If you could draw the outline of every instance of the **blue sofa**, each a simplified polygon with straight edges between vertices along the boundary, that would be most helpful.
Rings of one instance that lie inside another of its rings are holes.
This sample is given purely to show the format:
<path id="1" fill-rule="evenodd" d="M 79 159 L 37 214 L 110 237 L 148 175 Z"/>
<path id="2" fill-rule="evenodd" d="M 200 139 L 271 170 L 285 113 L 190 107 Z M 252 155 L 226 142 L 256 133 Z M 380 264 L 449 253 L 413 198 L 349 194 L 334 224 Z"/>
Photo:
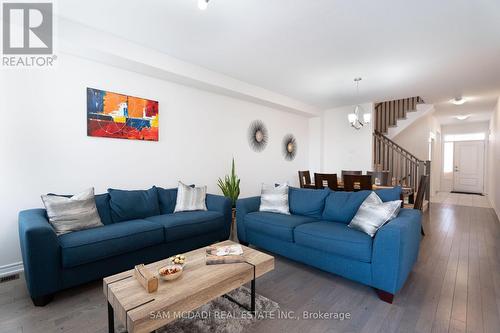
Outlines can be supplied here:
<path id="1" fill-rule="evenodd" d="M 397 217 L 379 229 L 374 238 L 362 232 L 352 229 L 347 226 L 355 215 L 358 208 L 371 191 L 346 192 L 323 190 L 289 188 L 289 206 L 291 215 L 263 212 L 259 212 L 260 197 L 252 197 L 238 200 L 236 206 L 238 237 L 241 243 L 254 245 L 263 249 L 370 286 L 374 287 L 382 300 L 392 303 L 394 295 L 401 289 L 417 259 L 421 237 L 421 211 L 412 209 L 401 209 Z M 395 188 L 375 191 L 383 201 L 399 200 L 402 188 Z"/>
<path id="2" fill-rule="evenodd" d="M 45 209 L 33 209 L 21 211 L 19 215 L 19 233 L 25 276 L 29 292 L 35 305 L 42 306 L 51 301 L 55 292 L 91 281 L 129 269 L 138 264 L 158 261 L 174 254 L 188 251 L 220 241 L 228 239 L 231 225 L 231 201 L 225 197 L 208 194 L 206 198 L 207 211 L 180 212 L 173 213 L 176 201 L 177 189 L 166 189 L 155 187 L 144 191 L 132 191 L 110 190 L 104 194 L 96 195 L 96 206 L 104 226 L 65 234 L 58 236 L 48 221 Z"/>

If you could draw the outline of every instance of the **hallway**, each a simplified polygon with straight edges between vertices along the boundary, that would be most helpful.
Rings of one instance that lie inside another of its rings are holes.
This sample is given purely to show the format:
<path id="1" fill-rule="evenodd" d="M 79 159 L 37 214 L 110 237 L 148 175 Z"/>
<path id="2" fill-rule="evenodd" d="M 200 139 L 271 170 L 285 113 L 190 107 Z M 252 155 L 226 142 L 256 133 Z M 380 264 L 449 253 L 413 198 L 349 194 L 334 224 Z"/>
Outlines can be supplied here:
<path id="1" fill-rule="evenodd" d="M 440 203 L 452 205 L 456 205 L 472 207 L 491 208 L 487 195 L 482 196 L 478 195 L 470 194 L 455 193 L 445 192 L 439 192 L 435 195 L 430 198 L 431 203 Z"/>

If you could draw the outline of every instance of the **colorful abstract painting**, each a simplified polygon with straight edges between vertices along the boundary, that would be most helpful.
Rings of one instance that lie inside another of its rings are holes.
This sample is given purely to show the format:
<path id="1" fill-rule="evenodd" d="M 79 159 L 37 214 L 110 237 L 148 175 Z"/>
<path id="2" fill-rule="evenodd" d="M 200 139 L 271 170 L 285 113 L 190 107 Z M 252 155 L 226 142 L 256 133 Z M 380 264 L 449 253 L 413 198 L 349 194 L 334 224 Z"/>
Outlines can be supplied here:
<path id="1" fill-rule="evenodd" d="M 87 88 L 87 132 L 88 136 L 154 141 L 158 141 L 158 121 L 159 113 L 158 102 L 150 100 L 91 88 Z"/>

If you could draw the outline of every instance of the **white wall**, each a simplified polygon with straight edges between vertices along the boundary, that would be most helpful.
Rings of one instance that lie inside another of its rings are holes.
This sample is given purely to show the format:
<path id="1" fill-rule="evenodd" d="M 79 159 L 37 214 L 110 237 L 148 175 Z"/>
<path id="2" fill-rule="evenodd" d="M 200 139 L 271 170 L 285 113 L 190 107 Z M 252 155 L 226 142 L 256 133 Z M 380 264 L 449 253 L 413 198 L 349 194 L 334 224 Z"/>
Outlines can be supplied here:
<path id="1" fill-rule="evenodd" d="M 169 81 L 244 100 L 270 107 L 307 116 L 318 116 L 319 110 L 315 107 L 294 99 L 246 82 L 241 81 L 231 77 L 188 62 L 183 61 L 151 48 L 146 47 L 109 33 L 92 28 L 83 24 L 72 21 L 59 16 L 55 16 L 56 54 L 64 53 L 74 55 L 106 64 Z"/>
<path id="2" fill-rule="evenodd" d="M 442 125 L 442 131 L 443 135 L 450 134 L 457 134 L 480 133 L 488 133 L 490 122 L 465 122 L 461 124 L 450 124 Z"/>
<path id="3" fill-rule="evenodd" d="M 318 171 L 322 170 L 322 159 L 323 143 L 322 121 L 323 121 L 322 117 L 316 117 L 309 119 L 309 170 Z"/>
<path id="4" fill-rule="evenodd" d="M 324 111 L 320 121 L 321 125 L 321 146 L 322 146 L 320 159 L 321 163 L 321 172 L 340 174 L 341 170 L 361 170 L 364 172 L 368 170 L 372 170 L 372 148 L 372 125 L 371 123 L 358 130 L 351 127 L 348 121 L 347 115 L 353 112 L 355 106 L 345 106 Z M 361 105 L 365 113 L 373 112 L 373 103 L 366 103 Z"/>
<path id="5" fill-rule="evenodd" d="M 490 135 L 489 133 L 488 151 L 488 164 L 486 182 L 487 191 L 490 202 L 498 217 L 500 217 L 500 177 L 498 174 L 498 167 L 500 164 L 500 97 L 491 118 L 489 126 Z"/>
<path id="6" fill-rule="evenodd" d="M 297 169 L 308 169 L 308 118 L 240 100 L 195 89 L 68 55 L 61 55 L 54 70 L 4 70 L 0 75 L 0 150 L 1 154 L 0 213 L 2 224 L 0 235 L 0 273 L 21 260 L 17 229 L 17 215 L 20 210 L 42 206 L 40 195 L 47 192 L 72 193 L 94 186 L 97 193 L 104 192 L 109 187 L 129 189 L 144 189 L 154 185 L 173 187 L 178 180 L 208 186 L 209 192 L 218 193 L 216 179 L 229 172 L 231 158 L 235 156 L 237 172 L 241 179 L 242 197 L 259 194 L 261 182 L 286 181 L 297 185 Z M 86 90 L 87 86 L 157 100 L 160 108 L 160 142 L 152 142 L 86 137 Z M 247 128 L 253 119 L 262 119 L 269 129 L 269 144 L 262 153 L 254 153 L 247 144 Z M 283 159 L 281 148 L 282 139 L 286 133 L 295 134 L 298 144 L 298 152 L 294 162 Z"/>

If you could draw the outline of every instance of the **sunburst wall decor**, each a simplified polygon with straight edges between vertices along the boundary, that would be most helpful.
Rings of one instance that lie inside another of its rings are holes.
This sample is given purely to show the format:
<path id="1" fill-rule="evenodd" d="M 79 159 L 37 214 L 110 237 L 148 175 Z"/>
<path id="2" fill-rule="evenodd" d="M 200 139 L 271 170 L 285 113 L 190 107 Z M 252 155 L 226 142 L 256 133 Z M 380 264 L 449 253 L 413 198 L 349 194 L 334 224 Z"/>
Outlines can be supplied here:
<path id="1" fill-rule="evenodd" d="M 254 120 L 250 125 L 248 132 L 248 138 L 250 147 L 255 151 L 259 152 L 265 149 L 268 141 L 268 131 L 264 123 L 260 120 Z"/>
<path id="2" fill-rule="evenodd" d="M 283 139 L 282 148 L 283 154 L 286 160 L 290 161 L 294 159 L 296 155 L 297 149 L 297 143 L 295 137 L 291 134 L 287 134 Z"/>

